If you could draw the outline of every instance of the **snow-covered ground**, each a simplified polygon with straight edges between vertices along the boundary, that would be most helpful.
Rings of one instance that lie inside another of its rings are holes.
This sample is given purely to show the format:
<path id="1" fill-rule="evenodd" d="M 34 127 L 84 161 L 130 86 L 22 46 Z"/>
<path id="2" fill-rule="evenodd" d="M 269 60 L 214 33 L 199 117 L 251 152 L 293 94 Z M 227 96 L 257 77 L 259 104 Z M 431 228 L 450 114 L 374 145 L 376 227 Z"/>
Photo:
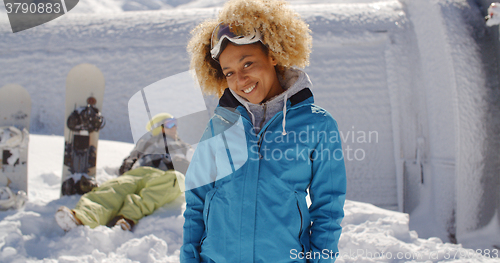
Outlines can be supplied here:
<path id="1" fill-rule="evenodd" d="M 61 147 L 54 146 L 64 144 L 62 136 L 30 135 L 29 158 L 29 199 L 24 209 L 0 212 L 0 262 L 58 262 L 62 263 L 85 262 L 114 262 L 118 263 L 135 262 L 179 262 L 179 249 L 182 244 L 182 227 L 184 220 L 182 215 L 185 208 L 184 196 L 182 196 L 139 221 L 133 232 L 124 231 L 117 227 L 110 228 L 103 226 L 92 229 L 86 226 L 80 226 L 66 233 L 57 226 L 53 215 L 61 204 L 73 208 L 80 196 L 71 196 L 59 197 L 63 153 Z M 423 239 L 418 237 L 418 233 L 409 230 L 409 215 L 382 209 L 369 204 L 347 200 L 345 207 L 345 218 L 342 223 L 343 231 L 339 244 L 340 252 L 338 262 L 499 262 L 498 250 L 489 252 L 489 256 L 482 256 L 455 244 L 444 243 L 438 238 Z M 133 144 L 101 140 L 98 149 L 97 176 L 99 183 L 114 177 L 122 160 L 133 147 Z M 289 256 L 293 258 L 301 256 L 292 251 Z"/>

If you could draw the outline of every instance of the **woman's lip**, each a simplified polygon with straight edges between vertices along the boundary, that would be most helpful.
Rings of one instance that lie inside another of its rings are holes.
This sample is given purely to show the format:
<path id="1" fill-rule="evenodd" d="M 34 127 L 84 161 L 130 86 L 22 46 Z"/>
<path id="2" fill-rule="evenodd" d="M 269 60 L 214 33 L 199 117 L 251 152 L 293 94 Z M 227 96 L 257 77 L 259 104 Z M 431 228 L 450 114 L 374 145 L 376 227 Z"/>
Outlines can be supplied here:
<path id="1" fill-rule="evenodd" d="M 252 93 L 256 90 L 258 83 L 258 82 L 254 84 L 254 88 L 248 93 L 245 92 L 245 90 L 246 90 L 248 89 L 243 90 L 243 93 L 247 95 Z"/>

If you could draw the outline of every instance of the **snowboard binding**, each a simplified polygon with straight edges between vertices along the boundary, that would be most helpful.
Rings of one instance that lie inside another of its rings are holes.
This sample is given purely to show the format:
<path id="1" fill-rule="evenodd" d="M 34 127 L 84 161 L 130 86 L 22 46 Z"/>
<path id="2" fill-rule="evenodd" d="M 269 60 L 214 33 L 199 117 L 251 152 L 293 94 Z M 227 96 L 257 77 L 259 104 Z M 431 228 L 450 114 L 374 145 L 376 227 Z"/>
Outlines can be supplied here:
<path id="1" fill-rule="evenodd" d="M 74 175 L 63 182 L 61 190 L 62 195 L 72 195 L 77 194 L 82 195 L 86 193 L 91 191 L 94 188 L 98 186 L 97 182 L 92 178 L 90 178 L 87 174 L 81 173 L 79 174 L 74 174 Z"/>
<path id="2" fill-rule="evenodd" d="M 19 148 L 23 143 L 26 138 L 25 132 L 22 131 L 13 126 L 8 126 L 6 127 L 0 127 L 0 158 L 1 162 L 0 164 L 0 168 L 5 169 L 4 167 L 9 165 L 13 166 L 19 165 Z"/>
<path id="3" fill-rule="evenodd" d="M 16 147 L 20 145 L 23 139 L 23 135 L 22 131 L 13 126 L 9 126 L 5 127 L 0 127 L 0 148 L 12 148 Z"/>
<path id="4" fill-rule="evenodd" d="M 75 131 L 81 131 L 85 130 L 89 132 L 96 132 L 104 128 L 105 124 L 105 120 L 98 109 L 94 106 L 95 104 L 95 98 L 89 97 L 87 100 L 87 106 L 76 108 L 67 119 L 67 126 L 70 130 Z"/>

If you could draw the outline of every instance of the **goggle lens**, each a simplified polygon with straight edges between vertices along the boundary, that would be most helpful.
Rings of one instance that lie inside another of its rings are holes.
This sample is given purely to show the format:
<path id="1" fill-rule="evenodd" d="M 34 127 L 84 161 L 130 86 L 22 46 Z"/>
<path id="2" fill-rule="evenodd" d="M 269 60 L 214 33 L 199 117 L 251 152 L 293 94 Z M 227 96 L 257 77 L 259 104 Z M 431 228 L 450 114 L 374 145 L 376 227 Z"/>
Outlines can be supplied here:
<path id="1" fill-rule="evenodd" d="M 166 119 L 163 124 L 165 128 L 169 128 L 168 129 L 172 128 L 177 125 L 177 119 L 173 118 L 168 118 L 170 119 Z"/>
<path id="2" fill-rule="evenodd" d="M 234 39 L 241 38 L 245 37 L 246 33 L 243 27 L 238 25 L 236 26 L 229 25 L 221 23 L 214 29 L 214 30 L 212 34 L 211 43 L 211 49 L 213 49 L 220 41 L 223 36 L 227 36 L 229 38 Z"/>

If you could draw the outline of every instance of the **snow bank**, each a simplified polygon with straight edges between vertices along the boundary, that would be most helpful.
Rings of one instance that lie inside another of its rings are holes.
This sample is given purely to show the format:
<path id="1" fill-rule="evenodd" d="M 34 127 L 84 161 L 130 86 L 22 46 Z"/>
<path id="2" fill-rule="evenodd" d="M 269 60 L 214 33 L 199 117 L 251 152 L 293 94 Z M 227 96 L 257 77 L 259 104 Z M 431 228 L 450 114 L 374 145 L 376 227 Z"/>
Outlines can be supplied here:
<path id="1" fill-rule="evenodd" d="M 409 220 L 408 214 L 390 211 L 379 208 L 369 204 L 351 201 L 346 201 L 345 210 L 345 217 L 342 223 L 343 229 L 342 235 L 339 243 L 340 253 L 340 258 L 335 262 L 498 262 L 498 256 L 492 255 L 486 257 L 469 250 L 465 249 L 460 245 L 448 243 L 443 243 L 441 239 L 434 237 L 426 239 L 419 238 L 417 231 L 410 231 L 408 226 Z"/>

